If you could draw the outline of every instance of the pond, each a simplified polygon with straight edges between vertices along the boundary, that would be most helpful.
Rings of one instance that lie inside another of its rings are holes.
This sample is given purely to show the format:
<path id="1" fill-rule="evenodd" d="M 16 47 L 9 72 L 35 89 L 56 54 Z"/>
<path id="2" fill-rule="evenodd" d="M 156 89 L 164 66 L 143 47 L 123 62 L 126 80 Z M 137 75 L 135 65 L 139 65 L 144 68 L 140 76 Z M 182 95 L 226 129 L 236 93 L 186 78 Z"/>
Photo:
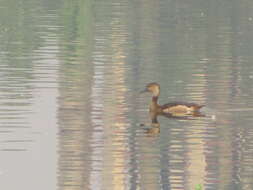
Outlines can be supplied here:
<path id="1" fill-rule="evenodd" d="M 0 0 L 0 163 L 1 189 L 10 190 L 24 189 L 29 190 L 48 190 L 65 189 L 69 190 L 98 189 L 118 190 L 123 189 L 137 189 L 154 190 L 158 189 L 185 190 L 201 189 L 216 190 L 246 190 L 253 189 L 253 84 L 253 1 L 248 0 L 240 1 L 217 0 L 211 1 L 196 0 L 184 1 L 165 0 L 145 1 L 110 0 L 106 1 L 90 0 L 57 0 L 51 1 L 19 0 Z M 157 117 L 158 128 L 152 128 L 149 116 L 149 105 L 152 95 L 139 93 L 149 82 L 157 82 L 161 85 L 160 104 L 179 100 L 206 105 L 203 109 L 204 116 L 189 119 Z"/>

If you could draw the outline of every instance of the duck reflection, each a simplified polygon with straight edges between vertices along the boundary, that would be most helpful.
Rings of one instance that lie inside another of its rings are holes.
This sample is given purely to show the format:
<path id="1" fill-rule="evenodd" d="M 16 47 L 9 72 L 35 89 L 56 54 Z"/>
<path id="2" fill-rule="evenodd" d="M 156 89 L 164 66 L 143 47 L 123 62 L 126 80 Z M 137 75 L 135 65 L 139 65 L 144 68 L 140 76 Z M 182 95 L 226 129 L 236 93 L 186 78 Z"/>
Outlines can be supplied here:
<path id="1" fill-rule="evenodd" d="M 161 133 L 160 132 L 160 123 L 159 123 L 157 118 L 158 116 L 159 115 L 155 112 L 150 112 L 149 116 L 151 120 L 151 124 L 150 127 L 145 129 L 145 132 L 148 134 L 153 134 L 153 135 Z"/>
<path id="2" fill-rule="evenodd" d="M 149 113 L 149 117 L 151 121 L 150 127 L 149 128 L 145 128 L 145 132 L 148 134 L 159 134 L 160 132 L 160 124 L 158 120 L 159 115 L 160 116 L 165 117 L 170 119 L 185 120 L 195 120 L 197 116 L 198 117 L 205 117 L 205 115 L 203 113 L 199 112 L 195 112 L 192 114 L 191 115 L 187 114 L 171 114 L 159 113 L 154 111 L 150 111 Z M 141 124 L 141 126 L 144 126 L 144 124 Z"/>

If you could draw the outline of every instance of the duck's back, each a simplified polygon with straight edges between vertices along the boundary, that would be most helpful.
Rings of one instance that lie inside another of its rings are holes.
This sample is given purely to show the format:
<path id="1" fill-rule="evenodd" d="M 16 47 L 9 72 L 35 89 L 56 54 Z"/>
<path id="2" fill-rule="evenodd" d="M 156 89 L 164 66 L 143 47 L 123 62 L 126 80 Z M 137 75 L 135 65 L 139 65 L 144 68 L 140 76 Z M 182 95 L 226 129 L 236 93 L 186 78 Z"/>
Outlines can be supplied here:
<path id="1" fill-rule="evenodd" d="M 205 105 L 199 105 L 194 103 L 180 102 L 170 102 L 172 103 L 168 103 L 161 106 L 162 112 L 167 113 L 189 113 L 198 111 L 198 110 L 204 106 Z"/>

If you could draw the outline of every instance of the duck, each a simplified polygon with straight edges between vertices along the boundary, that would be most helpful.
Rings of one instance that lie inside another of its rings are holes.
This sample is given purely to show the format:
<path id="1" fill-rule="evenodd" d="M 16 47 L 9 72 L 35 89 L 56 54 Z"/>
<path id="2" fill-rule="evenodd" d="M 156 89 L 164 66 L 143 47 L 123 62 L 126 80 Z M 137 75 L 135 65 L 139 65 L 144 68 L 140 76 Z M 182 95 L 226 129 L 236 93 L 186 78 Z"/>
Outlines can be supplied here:
<path id="1" fill-rule="evenodd" d="M 145 88 L 141 93 L 145 93 L 147 92 L 152 93 L 152 100 L 149 107 L 149 111 L 157 114 L 161 114 L 169 116 L 184 116 L 189 115 L 196 116 L 200 115 L 200 109 L 206 105 L 195 104 L 197 103 L 179 102 L 171 102 L 163 105 L 159 105 L 158 100 L 160 93 L 160 86 L 158 83 L 154 82 L 151 83 L 147 84 Z"/>

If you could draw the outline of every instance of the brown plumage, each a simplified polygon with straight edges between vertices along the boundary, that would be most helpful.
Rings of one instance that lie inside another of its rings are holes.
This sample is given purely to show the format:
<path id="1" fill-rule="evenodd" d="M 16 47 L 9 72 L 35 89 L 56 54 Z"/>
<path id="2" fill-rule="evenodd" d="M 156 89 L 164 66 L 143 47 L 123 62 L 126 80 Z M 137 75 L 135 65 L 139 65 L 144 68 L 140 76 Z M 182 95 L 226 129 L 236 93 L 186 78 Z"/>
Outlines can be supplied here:
<path id="1" fill-rule="evenodd" d="M 157 83 L 149 83 L 146 87 L 144 91 L 141 92 L 151 92 L 153 96 L 152 99 L 150 106 L 150 112 L 153 112 L 161 114 L 167 114 L 175 116 L 196 115 L 199 111 L 204 105 L 194 104 L 196 103 L 177 102 L 173 102 L 162 105 L 159 105 L 158 102 L 158 98 L 160 94 L 160 85 Z"/>

